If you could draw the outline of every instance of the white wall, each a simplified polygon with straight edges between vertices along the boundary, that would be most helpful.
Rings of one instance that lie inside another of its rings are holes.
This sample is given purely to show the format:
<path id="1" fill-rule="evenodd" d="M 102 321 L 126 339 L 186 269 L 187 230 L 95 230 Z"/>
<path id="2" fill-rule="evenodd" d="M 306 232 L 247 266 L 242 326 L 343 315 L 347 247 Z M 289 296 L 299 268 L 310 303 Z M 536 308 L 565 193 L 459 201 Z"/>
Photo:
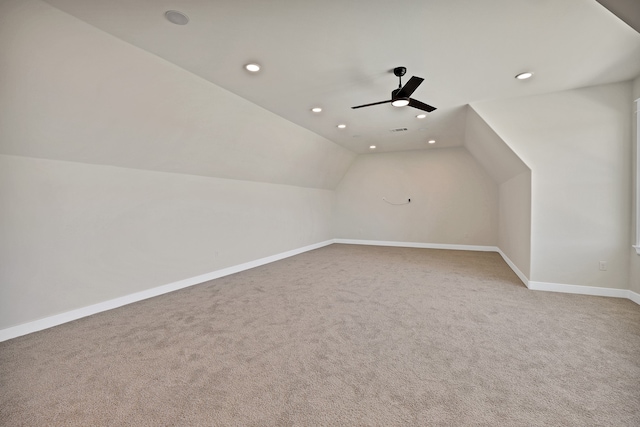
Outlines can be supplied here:
<path id="1" fill-rule="evenodd" d="M 627 82 L 522 98 L 480 103 L 472 106 L 478 113 L 532 170 L 532 227 L 531 280 L 542 282 L 628 289 L 631 197 L 631 137 L 630 133 L 631 85 Z M 600 260 L 608 262 L 608 271 L 599 271 Z"/>
<path id="2" fill-rule="evenodd" d="M 102 32 L 38 0 L 0 1 L 0 271 L 0 329 L 27 322 L 324 241 L 330 238 L 333 190 L 356 155 L 333 143 L 161 59 Z"/>
<path id="3" fill-rule="evenodd" d="M 0 329 L 104 301 L 330 239 L 333 191 L 327 190 L 120 168 L 23 157 L 0 155 L 0 260 Z"/>
<path id="4" fill-rule="evenodd" d="M 629 288 L 633 291 L 640 294 L 640 257 L 634 249 L 630 249 L 630 277 Z M 637 180 L 633 179 L 637 173 L 636 167 L 639 166 L 632 160 L 632 173 L 634 174 L 632 178 L 633 184 L 632 223 L 632 236 L 636 235 L 636 224 L 635 219 L 637 215 L 636 209 L 638 192 L 639 192 Z M 638 136 L 638 121 L 640 118 L 636 116 L 632 122 L 632 144 L 634 149 L 632 159 L 637 159 L 636 152 L 637 147 L 640 145 L 640 141 L 635 140 Z M 640 75 L 632 82 L 632 98 L 634 101 L 640 98 Z M 635 114 L 635 109 L 633 111 Z"/>
<path id="5" fill-rule="evenodd" d="M 498 202 L 498 188 L 491 178 L 463 147 L 404 152 L 359 155 L 336 190 L 335 238 L 412 242 L 495 246 L 497 242 Z M 411 199 L 411 203 L 397 206 L 386 203 L 383 198 L 394 203 L 401 203 Z"/>
<path id="6" fill-rule="evenodd" d="M 482 119 L 470 105 L 466 116 L 465 133 L 465 146 L 473 157 L 478 161 L 492 178 L 499 186 L 498 246 L 501 250 L 526 278 L 530 278 L 531 230 L 531 171 L 496 132 Z"/>
<path id="7" fill-rule="evenodd" d="M 515 265 L 526 278 L 531 278 L 531 171 L 526 171 L 499 185 L 499 217 L 498 246 L 502 251 Z"/>

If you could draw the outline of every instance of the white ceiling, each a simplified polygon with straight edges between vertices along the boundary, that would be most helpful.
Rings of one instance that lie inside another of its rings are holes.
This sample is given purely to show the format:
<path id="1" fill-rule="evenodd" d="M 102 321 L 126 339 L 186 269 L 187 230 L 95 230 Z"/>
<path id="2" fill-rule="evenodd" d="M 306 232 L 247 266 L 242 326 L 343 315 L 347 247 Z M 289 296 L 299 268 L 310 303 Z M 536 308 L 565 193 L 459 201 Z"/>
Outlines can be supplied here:
<path id="1" fill-rule="evenodd" d="M 315 2 L 295 0 L 47 0 L 50 4 L 98 28 L 170 62 L 353 151 L 363 154 L 374 143 L 380 152 L 429 148 L 425 141 L 436 138 L 438 147 L 462 145 L 464 137 L 466 105 L 474 102 L 524 96 L 631 79 L 640 75 L 640 34 L 594 0 L 326 0 Z M 395 108 L 387 104 L 352 111 L 351 106 L 388 99 L 399 80 L 389 71 L 396 66 L 408 67 L 403 83 L 413 74 L 426 79 L 412 97 L 439 108 L 422 121 L 414 118 L 420 111 L 409 107 Z M 168 10 L 178 10 L 189 16 L 190 22 L 183 27 L 169 23 L 163 15 Z M 264 67 L 258 75 L 246 72 L 242 66 L 254 60 Z M 513 78 L 517 73 L 528 70 L 535 72 L 534 78 L 523 82 Z M 320 115 L 309 112 L 314 105 L 324 108 Z M 338 122 L 348 124 L 345 130 L 336 129 Z M 396 128 L 408 128 L 406 132 L 389 132 Z"/>

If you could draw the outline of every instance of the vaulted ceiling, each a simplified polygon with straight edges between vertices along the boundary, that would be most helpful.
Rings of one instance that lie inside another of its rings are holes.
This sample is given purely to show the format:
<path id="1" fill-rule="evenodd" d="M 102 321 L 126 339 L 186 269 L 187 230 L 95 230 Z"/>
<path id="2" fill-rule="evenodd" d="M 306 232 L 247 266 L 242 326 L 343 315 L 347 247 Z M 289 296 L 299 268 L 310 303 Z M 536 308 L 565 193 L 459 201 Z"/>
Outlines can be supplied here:
<path id="1" fill-rule="evenodd" d="M 166 60 L 356 153 L 367 152 L 373 143 L 380 152 L 430 148 L 426 141 L 435 138 L 439 147 L 462 145 L 464 137 L 466 105 L 474 102 L 524 96 L 626 80 L 640 75 L 640 34 L 595 0 L 368 0 L 327 0 L 316 2 L 293 0 L 180 0 L 46 0 L 50 4 L 102 30 Z M 403 83 L 413 74 L 426 79 L 412 97 L 437 107 L 425 120 L 415 118 L 420 111 L 409 107 L 395 108 L 388 104 L 353 110 L 352 106 L 388 99 L 399 81 L 390 71 L 397 66 L 408 67 Z M 165 11 L 178 10 L 189 17 L 188 25 L 176 25 L 166 20 Z M 242 68 L 248 62 L 259 62 L 263 70 L 253 75 Z M 513 77 L 523 71 L 535 72 L 532 79 L 520 81 Z M 318 114 L 309 111 L 318 105 L 324 110 Z M 344 130 L 336 127 L 341 123 L 348 125 Z M 407 131 L 390 132 L 401 127 Z"/>

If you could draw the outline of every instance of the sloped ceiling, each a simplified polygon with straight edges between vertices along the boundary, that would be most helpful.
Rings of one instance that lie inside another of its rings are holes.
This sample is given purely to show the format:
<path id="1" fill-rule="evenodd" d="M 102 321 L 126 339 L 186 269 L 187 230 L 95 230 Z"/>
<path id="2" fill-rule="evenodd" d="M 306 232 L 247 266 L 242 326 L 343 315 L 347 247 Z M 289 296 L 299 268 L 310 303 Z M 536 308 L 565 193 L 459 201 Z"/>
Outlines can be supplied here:
<path id="1" fill-rule="evenodd" d="M 640 3 L 636 0 L 596 0 L 637 31 L 640 32 Z"/>
<path id="2" fill-rule="evenodd" d="M 436 147 L 463 145 L 466 105 L 473 102 L 538 94 L 630 79 L 640 75 L 640 35 L 595 0 L 366 0 L 328 0 L 316 2 L 293 0 L 184 0 L 179 2 L 164 0 L 47 0 L 51 5 L 127 42 L 160 57 L 352 151 L 363 154 L 373 143 L 379 152 L 431 148 L 425 141 L 436 138 Z M 406 66 L 408 76 L 416 75 L 426 79 L 412 97 L 439 108 L 422 121 L 415 118 L 419 110 L 381 105 L 352 111 L 351 106 L 388 99 L 399 80 L 389 72 L 395 66 Z M 175 8 L 191 18 L 187 26 L 174 25 L 165 19 L 164 13 Z M 256 75 L 247 73 L 242 66 L 251 61 L 259 62 L 264 69 Z M 513 76 L 527 69 L 535 73 L 532 79 L 520 82 Z M 324 108 L 320 115 L 309 112 L 314 105 Z M 347 129 L 337 129 L 338 123 L 346 123 Z M 402 132 L 389 132 L 398 128 L 408 128 Z"/>
<path id="3" fill-rule="evenodd" d="M 356 154 L 324 138 L 145 51 L 141 50 L 38 0 L 0 0 L 0 153 L 5 154 L 176 173 L 327 189 L 335 188 Z"/>
<path id="4" fill-rule="evenodd" d="M 511 149 L 505 142 L 485 121 L 470 105 L 467 113 L 465 146 L 471 154 L 483 167 L 488 174 L 496 183 L 501 184 L 507 181 L 517 175 L 530 170 L 527 166 Z"/>

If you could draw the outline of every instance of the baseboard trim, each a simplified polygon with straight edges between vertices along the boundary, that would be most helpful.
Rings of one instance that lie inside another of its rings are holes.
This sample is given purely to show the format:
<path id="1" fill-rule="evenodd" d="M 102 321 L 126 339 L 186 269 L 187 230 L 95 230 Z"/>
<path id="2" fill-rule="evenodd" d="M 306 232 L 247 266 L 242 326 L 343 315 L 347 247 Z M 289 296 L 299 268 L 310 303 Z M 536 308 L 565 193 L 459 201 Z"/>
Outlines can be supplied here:
<path id="1" fill-rule="evenodd" d="M 404 247 L 434 249 L 458 250 L 496 252 L 500 254 L 504 260 L 524 284 L 528 287 L 528 279 L 510 259 L 496 246 L 465 245 L 451 244 L 442 244 L 424 243 L 410 242 L 388 241 L 360 240 L 356 239 L 334 239 L 334 243 L 361 245 L 383 246 Z"/>
<path id="2" fill-rule="evenodd" d="M 347 239 L 333 239 L 321 242 L 219 270 L 124 296 L 19 325 L 0 330 L 0 342 L 15 338 L 119 307 L 171 292 L 250 269 L 336 243 L 343 244 L 402 247 L 436 249 L 496 252 L 500 254 L 507 264 L 527 287 L 532 290 L 599 296 L 626 298 L 640 305 L 640 294 L 630 290 L 530 281 L 504 253 L 496 246 L 461 245 L 453 244 L 439 244 L 407 242 Z"/>
<path id="3" fill-rule="evenodd" d="M 634 292 L 630 290 L 623 289 L 561 284 L 542 282 L 530 281 L 527 277 L 508 257 L 501 249 L 495 246 L 485 246 L 442 244 L 390 241 L 361 240 L 355 239 L 334 239 L 334 243 L 361 245 L 386 246 L 437 249 L 461 250 L 480 251 L 487 251 L 499 253 L 507 264 L 529 290 L 533 290 L 599 296 L 622 298 L 626 298 L 640 305 L 640 294 Z"/>
<path id="4" fill-rule="evenodd" d="M 403 247 L 418 248 L 435 249 L 456 250 L 479 251 L 497 252 L 498 248 L 494 246 L 465 245 L 451 244 L 425 243 L 411 242 L 389 241 L 366 240 L 352 239 L 334 239 L 334 243 L 343 244 L 363 245 L 380 246 Z"/>
<path id="5" fill-rule="evenodd" d="M 179 281 L 113 299 L 41 319 L 0 330 L 0 342 L 56 326 L 95 314 L 154 297 L 219 278 L 277 261 L 309 251 L 333 244 L 334 239 L 325 241 L 259 259 Z"/>
<path id="6" fill-rule="evenodd" d="M 530 288 L 529 284 L 529 280 L 526 276 L 509 258 L 502 250 L 498 248 L 497 251 L 501 256 L 503 259 L 507 264 L 523 283 L 527 288 Z"/>
<path id="7" fill-rule="evenodd" d="M 630 290 L 615 288 L 608 288 L 588 286 L 578 285 L 562 284 L 545 282 L 529 281 L 529 289 L 533 290 L 565 293 L 587 295 L 596 296 L 600 296 L 631 299 Z"/>

